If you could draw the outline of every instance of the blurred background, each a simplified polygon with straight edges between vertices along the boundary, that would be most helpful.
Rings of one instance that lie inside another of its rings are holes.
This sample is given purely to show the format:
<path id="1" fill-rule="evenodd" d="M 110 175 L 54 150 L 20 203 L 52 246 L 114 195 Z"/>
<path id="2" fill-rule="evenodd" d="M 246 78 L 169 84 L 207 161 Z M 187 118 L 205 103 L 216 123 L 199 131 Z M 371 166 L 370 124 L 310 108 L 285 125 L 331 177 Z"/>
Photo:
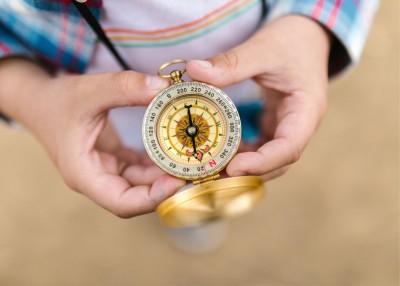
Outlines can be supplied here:
<path id="1" fill-rule="evenodd" d="M 269 183 L 267 196 L 255 211 L 231 221 L 230 236 L 222 248 L 210 254 L 193 255 L 180 251 L 171 245 L 160 230 L 154 215 L 148 215 L 129 220 L 121 220 L 98 207 L 87 199 L 67 188 L 42 149 L 30 135 L 0 126 L 0 285 L 86 285 L 90 284 L 171 285 L 399 285 L 399 16 L 399 1 L 382 1 L 381 6 L 371 32 L 361 64 L 355 70 L 330 84 L 329 109 L 318 131 L 300 161 L 284 176 Z"/>

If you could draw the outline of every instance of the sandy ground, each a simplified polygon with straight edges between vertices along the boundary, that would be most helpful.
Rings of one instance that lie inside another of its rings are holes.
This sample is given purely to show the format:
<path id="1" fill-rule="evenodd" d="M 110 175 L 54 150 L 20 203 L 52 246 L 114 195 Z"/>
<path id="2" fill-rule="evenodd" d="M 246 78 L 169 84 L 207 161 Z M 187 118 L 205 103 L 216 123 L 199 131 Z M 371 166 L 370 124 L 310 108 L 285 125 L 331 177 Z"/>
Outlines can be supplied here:
<path id="1" fill-rule="evenodd" d="M 383 1 L 360 66 L 349 75 L 331 83 L 328 113 L 301 160 L 283 177 L 269 183 L 269 193 L 258 208 L 249 214 L 232 221 L 229 239 L 219 251 L 204 255 L 191 255 L 177 250 L 164 237 L 152 214 L 126 221 L 116 218 L 66 187 L 42 149 L 29 134 L 16 132 L 0 126 L 0 285 L 84 285 L 115 284 L 134 285 L 399 285 L 399 21 L 398 1 Z"/>

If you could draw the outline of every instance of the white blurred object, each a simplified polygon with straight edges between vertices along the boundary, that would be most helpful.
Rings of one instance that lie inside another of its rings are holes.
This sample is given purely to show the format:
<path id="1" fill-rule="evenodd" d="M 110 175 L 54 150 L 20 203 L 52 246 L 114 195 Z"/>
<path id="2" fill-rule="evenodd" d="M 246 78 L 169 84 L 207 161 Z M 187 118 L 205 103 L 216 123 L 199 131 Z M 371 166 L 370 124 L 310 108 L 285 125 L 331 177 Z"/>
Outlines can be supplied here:
<path id="1" fill-rule="evenodd" d="M 169 242 L 177 248 L 185 252 L 192 254 L 208 254 L 217 250 L 223 246 L 228 237 L 230 226 L 228 220 L 216 220 L 208 223 L 194 226 L 177 228 L 170 228 L 162 225 L 162 229 Z"/>

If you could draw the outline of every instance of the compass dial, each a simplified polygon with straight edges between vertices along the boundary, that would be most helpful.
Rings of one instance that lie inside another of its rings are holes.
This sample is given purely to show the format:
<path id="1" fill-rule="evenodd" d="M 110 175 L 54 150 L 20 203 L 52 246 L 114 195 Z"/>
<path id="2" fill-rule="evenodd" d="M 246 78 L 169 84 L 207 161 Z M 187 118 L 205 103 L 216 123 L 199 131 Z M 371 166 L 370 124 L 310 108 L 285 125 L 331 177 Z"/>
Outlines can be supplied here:
<path id="1" fill-rule="evenodd" d="M 222 146 L 218 141 L 225 140 L 221 137 L 226 136 L 226 123 L 221 111 L 212 101 L 202 97 L 189 95 L 189 96 L 179 98 L 165 108 L 160 117 L 160 123 L 167 123 L 158 129 L 157 136 L 162 150 L 172 159 L 182 164 L 193 165 L 201 165 L 202 161 L 207 161 L 214 157 L 220 150 Z"/>
<path id="2" fill-rule="evenodd" d="M 143 136 L 146 149 L 153 161 L 165 171 L 177 177 L 194 180 L 207 177 L 217 173 L 224 168 L 236 152 L 240 141 L 241 131 L 240 120 L 235 106 L 225 93 L 214 87 L 203 83 L 193 82 L 175 84 L 165 90 L 152 101 L 145 114 L 143 126 Z"/>

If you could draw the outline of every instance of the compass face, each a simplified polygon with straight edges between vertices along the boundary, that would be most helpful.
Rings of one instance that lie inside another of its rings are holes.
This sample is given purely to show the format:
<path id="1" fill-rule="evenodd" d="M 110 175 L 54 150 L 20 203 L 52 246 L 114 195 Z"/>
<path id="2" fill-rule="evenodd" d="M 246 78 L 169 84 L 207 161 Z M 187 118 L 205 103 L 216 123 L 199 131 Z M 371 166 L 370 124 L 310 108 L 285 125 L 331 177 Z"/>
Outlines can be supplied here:
<path id="1" fill-rule="evenodd" d="M 175 84 L 165 90 L 152 101 L 148 108 L 144 117 L 143 128 L 143 138 L 146 150 L 151 158 L 161 169 L 174 176 L 185 179 L 194 180 L 206 177 L 217 173 L 224 168 L 237 151 L 240 142 L 241 132 L 241 126 L 238 113 L 232 101 L 220 90 L 207 84 L 195 82 Z"/>

